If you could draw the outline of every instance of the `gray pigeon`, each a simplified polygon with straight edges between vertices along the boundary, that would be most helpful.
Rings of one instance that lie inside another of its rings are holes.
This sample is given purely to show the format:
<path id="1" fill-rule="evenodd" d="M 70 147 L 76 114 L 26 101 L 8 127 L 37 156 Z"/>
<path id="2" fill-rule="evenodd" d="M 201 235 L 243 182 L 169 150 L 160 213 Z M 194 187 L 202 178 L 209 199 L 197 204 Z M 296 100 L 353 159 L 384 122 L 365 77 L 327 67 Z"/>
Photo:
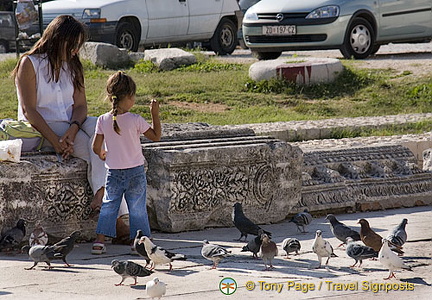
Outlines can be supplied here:
<path id="1" fill-rule="evenodd" d="M 338 221 L 334 215 L 333 214 L 329 214 L 326 216 L 326 220 L 329 220 L 331 230 L 335 237 L 341 241 L 342 243 L 337 247 L 339 247 L 346 243 L 346 238 L 351 237 L 354 241 L 358 241 L 361 240 L 359 232 L 358 232 L 354 230 L 342 223 Z"/>
<path id="2" fill-rule="evenodd" d="M 247 240 L 247 235 L 250 234 L 257 236 L 259 235 L 258 231 L 262 228 L 254 223 L 244 215 L 242 207 L 243 206 L 239 203 L 235 203 L 233 207 L 232 218 L 234 224 L 237 229 L 241 232 L 241 236 L 240 237 L 237 241 L 241 241 L 242 237 L 245 237 L 244 241 L 246 242 Z M 263 230 L 269 237 L 271 237 L 271 233 L 267 231 Z"/>
<path id="3" fill-rule="evenodd" d="M 404 253 L 401 249 L 404 244 L 407 240 L 407 234 L 405 228 L 408 221 L 405 217 L 401 223 L 392 230 L 389 234 L 386 239 L 389 241 L 391 248 L 392 251 L 398 252 L 399 255 L 402 255 Z"/>
<path id="4" fill-rule="evenodd" d="M 123 285 L 122 283 L 126 278 L 131 277 L 134 279 L 134 283 L 130 285 L 136 285 L 137 283 L 137 277 L 144 277 L 149 276 L 154 272 L 152 271 L 147 269 L 139 264 L 133 262 L 128 260 L 113 260 L 111 263 L 111 268 L 118 274 L 122 277 L 121 283 L 115 284 L 116 286 Z"/>
<path id="5" fill-rule="evenodd" d="M 144 245 L 142 242 L 140 245 L 139 241 L 144 235 L 142 231 L 143 230 L 138 229 L 134 240 L 134 247 L 139 256 L 143 257 L 145 259 L 146 263 L 145 267 L 147 267 L 147 266 L 150 262 L 151 261 L 148 255 Z"/>
<path id="6" fill-rule="evenodd" d="M 278 249 L 276 243 L 272 241 L 268 235 L 264 233 L 264 234 L 261 235 L 262 245 L 261 243 L 260 255 L 264 262 L 265 266 L 264 272 L 265 271 L 270 270 L 274 268 L 272 264 L 274 257 L 278 255 Z"/>
<path id="7" fill-rule="evenodd" d="M 351 266 L 349 267 L 353 268 L 358 262 L 360 262 L 359 267 L 361 267 L 363 258 L 364 259 L 370 258 L 374 258 L 378 257 L 378 252 L 376 252 L 373 248 L 354 242 L 354 240 L 350 237 L 348 237 L 346 243 L 347 243 L 346 252 L 347 255 L 352 258 L 355 259 L 355 263 Z"/>
<path id="8" fill-rule="evenodd" d="M 202 256 L 207 259 L 214 262 L 213 263 L 212 269 L 216 269 L 220 261 L 224 258 L 230 255 L 231 251 L 228 250 L 221 246 L 209 243 L 209 241 L 204 239 L 203 244 L 201 251 Z"/>
<path id="9" fill-rule="evenodd" d="M 292 222 L 296 224 L 297 228 L 297 230 L 301 232 L 306 233 L 305 228 L 305 226 L 309 225 L 312 221 L 312 217 L 308 210 L 309 209 L 304 209 L 304 211 L 296 214 L 296 215 L 293 216 L 289 222 Z"/>
<path id="10" fill-rule="evenodd" d="M 6 231 L 2 236 L 0 240 L 0 250 L 12 250 L 10 249 L 18 248 L 20 244 L 23 240 L 26 234 L 26 221 L 23 219 L 19 219 L 15 227 L 12 228 Z"/>
<path id="11" fill-rule="evenodd" d="M 287 238 L 283 240 L 282 245 L 282 249 L 284 249 L 286 253 L 286 257 L 284 258 L 288 258 L 289 253 L 294 252 L 298 255 L 301 248 L 301 245 L 299 240 L 295 238 Z"/>
<path id="12" fill-rule="evenodd" d="M 35 245 L 31 247 L 28 245 L 22 247 L 22 252 L 27 252 L 34 262 L 33 266 L 29 268 L 24 268 L 27 270 L 31 270 L 35 267 L 36 267 L 39 262 L 45 262 L 48 266 L 49 270 L 50 269 L 52 268 L 51 264 L 50 264 L 52 260 L 57 259 L 62 259 L 62 254 L 58 251 L 61 250 L 61 246 L 51 246 Z"/>
<path id="13" fill-rule="evenodd" d="M 61 258 L 65 264 L 69 267 L 71 266 L 66 260 L 67 255 L 74 249 L 74 245 L 76 241 L 76 240 L 80 235 L 80 231 L 74 231 L 70 236 L 66 237 L 53 245 L 53 246 L 57 246 L 59 248 L 56 248 L 56 252 L 61 254 Z"/>
<path id="14" fill-rule="evenodd" d="M 249 251 L 253 253 L 253 258 L 259 259 L 258 258 L 258 253 L 260 250 L 262 242 L 261 238 L 261 234 L 264 233 L 263 230 L 259 230 L 259 235 L 247 243 L 247 245 L 243 246 L 241 252 L 244 252 Z"/>

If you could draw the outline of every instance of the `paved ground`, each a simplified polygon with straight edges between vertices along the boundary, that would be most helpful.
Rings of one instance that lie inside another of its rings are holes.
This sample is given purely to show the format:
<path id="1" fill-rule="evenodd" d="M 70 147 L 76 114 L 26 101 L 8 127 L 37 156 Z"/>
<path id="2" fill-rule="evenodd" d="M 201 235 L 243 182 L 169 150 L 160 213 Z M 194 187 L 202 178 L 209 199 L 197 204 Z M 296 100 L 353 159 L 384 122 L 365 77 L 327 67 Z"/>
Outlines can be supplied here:
<path id="1" fill-rule="evenodd" d="M 405 217 L 409 220 L 407 225 L 408 241 L 404 247 L 405 252 L 404 261 L 413 267 L 413 272 L 403 270 L 396 273 L 397 279 L 383 280 L 389 273 L 378 261 L 365 260 L 361 268 L 352 269 L 348 267 L 355 262 L 340 248 L 334 251 L 339 257 L 330 259 L 329 268 L 314 269 L 317 264 L 317 256 L 310 251 L 316 229 L 322 229 L 324 237 L 335 247 L 340 243 L 333 237 L 328 224 L 323 217 L 314 218 L 306 234 L 298 233 L 294 224 L 287 222 L 261 226 L 273 233 L 273 239 L 279 246 L 285 237 L 298 237 L 302 244 L 301 254 L 286 260 L 282 249 L 274 262 L 276 268 L 271 271 L 262 271 L 264 266 L 262 260 L 252 259 L 250 253 L 240 252 L 241 248 L 245 243 L 232 241 L 240 235 L 236 228 L 220 228 L 174 234 L 154 233 L 155 243 L 173 251 L 188 255 L 189 260 L 173 262 L 173 271 L 168 272 L 168 266 L 159 266 L 154 274 L 168 284 L 166 299 L 222 299 L 226 297 L 219 289 L 219 283 L 226 277 L 234 279 L 237 284 L 236 299 L 261 299 L 265 297 L 275 299 L 286 299 L 291 296 L 300 299 L 321 299 L 325 298 L 342 299 L 349 297 L 353 299 L 390 299 L 406 297 L 413 299 L 430 299 L 432 280 L 432 230 L 432 211 L 430 206 L 372 212 L 338 215 L 339 220 L 354 228 L 360 228 L 356 221 L 361 218 L 367 218 L 375 231 L 384 236 Z M 105 255 L 95 256 L 90 254 L 91 243 L 77 244 L 67 260 L 74 265 L 70 268 L 65 267 L 59 262 L 53 262 L 54 269 L 46 270 L 43 263 L 31 271 L 23 270 L 33 264 L 25 254 L 6 255 L 0 252 L 0 299 L 143 299 L 147 298 L 145 291 L 145 284 L 150 278 L 138 278 L 138 286 L 129 286 L 133 279 L 126 279 L 126 286 L 115 286 L 122 278 L 110 269 L 111 259 L 129 259 L 139 263 L 145 261 L 139 257 L 129 255 L 129 247 L 108 244 L 108 251 Z M 209 270 L 211 263 L 200 256 L 201 242 L 204 238 L 233 250 L 233 255 L 222 262 L 217 270 Z M 245 285 L 256 287 L 249 292 Z M 280 291 L 274 290 L 280 286 Z"/>

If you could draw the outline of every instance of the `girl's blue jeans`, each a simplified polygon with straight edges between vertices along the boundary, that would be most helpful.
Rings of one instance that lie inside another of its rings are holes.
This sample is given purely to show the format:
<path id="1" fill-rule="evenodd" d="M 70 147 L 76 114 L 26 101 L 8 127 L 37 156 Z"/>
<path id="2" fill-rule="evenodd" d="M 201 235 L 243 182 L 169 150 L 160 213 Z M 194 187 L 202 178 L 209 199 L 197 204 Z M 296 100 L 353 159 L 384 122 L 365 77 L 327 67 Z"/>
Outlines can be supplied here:
<path id="1" fill-rule="evenodd" d="M 145 171 L 143 165 L 127 169 L 108 169 L 107 174 L 105 194 L 98 221 L 96 233 L 105 235 L 111 237 L 116 237 L 116 220 L 118 216 L 118 211 L 122 200 L 123 194 L 129 210 L 130 234 L 130 238 L 133 240 L 138 229 L 142 230 L 144 235 L 150 237 L 151 234 L 146 205 L 146 186 L 147 184 Z"/>

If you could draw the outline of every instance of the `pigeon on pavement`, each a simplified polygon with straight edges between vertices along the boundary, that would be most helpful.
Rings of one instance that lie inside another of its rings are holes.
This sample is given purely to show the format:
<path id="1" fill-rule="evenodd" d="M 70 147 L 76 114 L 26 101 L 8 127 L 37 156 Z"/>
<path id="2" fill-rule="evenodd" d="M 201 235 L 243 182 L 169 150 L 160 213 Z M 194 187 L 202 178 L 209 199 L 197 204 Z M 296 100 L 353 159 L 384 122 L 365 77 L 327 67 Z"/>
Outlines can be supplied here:
<path id="1" fill-rule="evenodd" d="M 66 237 L 53 245 L 60 247 L 55 251 L 61 254 L 61 258 L 65 264 L 69 267 L 71 266 L 66 260 L 67 255 L 74 249 L 74 245 L 76 241 L 76 240 L 80 235 L 80 231 L 74 231 L 70 236 Z"/>
<path id="2" fill-rule="evenodd" d="M 381 248 L 382 242 L 382 237 L 371 229 L 368 221 L 364 219 L 361 219 L 357 222 L 361 225 L 360 236 L 362 241 L 365 245 L 370 247 L 374 249 L 374 251 L 379 252 Z"/>
<path id="3" fill-rule="evenodd" d="M 297 228 L 297 230 L 303 233 L 305 233 L 308 231 L 305 231 L 305 226 L 309 225 L 312 221 L 312 217 L 308 210 L 309 209 L 304 209 L 304 211 L 302 212 L 300 212 L 293 216 L 289 222 L 292 222 L 296 224 Z"/>
<path id="4" fill-rule="evenodd" d="M 333 214 L 329 214 L 326 216 L 326 220 L 329 220 L 331 230 L 335 237 L 341 241 L 342 243 L 337 247 L 339 247 L 346 243 L 346 238 L 350 237 L 355 241 L 359 241 L 361 240 L 359 232 L 356 231 L 352 229 L 336 219 L 336 218 Z"/>
<path id="5" fill-rule="evenodd" d="M 351 237 L 348 237 L 347 240 L 346 254 L 355 260 L 355 262 L 351 267 L 353 268 L 359 262 L 360 262 L 359 267 L 361 267 L 363 259 L 371 258 L 375 258 L 378 257 L 378 252 L 377 252 L 373 249 L 371 247 L 365 246 L 355 242 Z"/>
<path id="6" fill-rule="evenodd" d="M 272 264 L 274 257 L 278 255 L 278 250 L 277 246 L 275 242 L 271 241 L 270 237 L 265 233 L 264 232 L 261 236 L 262 244 L 261 243 L 260 255 L 263 260 L 265 265 L 265 269 L 263 270 L 270 270 L 274 268 Z"/>
<path id="7" fill-rule="evenodd" d="M 249 251 L 253 253 L 253 258 L 259 259 L 258 258 L 258 253 L 260 250 L 262 242 L 261 238 L 261 234 L 265 232 L 261 229 L 260 231 L 259 229 L 259 235 L 247 243 L 247 245 L 243 246 L 241 252 L 244 252 Z"/>
<path id="8" fill-rule="evenodd" d="M 147 236 L 142 236 L 137 244 L 144 244 L 146 251 L 154 265 L 149 269 L 152 270 L 158 265 L 163 264 L 169 264 L 169 270 L 172 271 L 172 265 L 171 263 L 175 260 L 187 260 L 186 256 L 182 254 L 177 254 L 164 249 L 164 248 L 155 245 Z"/>
<path id="9" fill-rule="evenodd" d="M 134 279 L 134 283 L 130 285 L 136 285 L 137 283 L 137 277 L 144 277 L 149 276 L 154 272 L 152 271 L 147 269 L 142 266 L 141 265 L 128 260 L 113 260 L 111 263 L 111 268 L 118 274 L 122 277 L 121 283 L 115 284 L 116 286 L 123 285 L 123 282 L 126 278 L 131 277 Z"/>
<path id="10" fill-rule="evenodd" d="M 6 231 L 5 231 L 0 240 L 0 250 L 10 250 L 19 247 L 20 244 L 23 240 L 26 234 L 26 221 L 23 219 L 19 219 L 15 227 L 12 228 Z"/>
<path id="11" fill-rule="evenodd" d="M 408 222 L 409 221 L 405 218 L 404 218 L 399 225 L 394 228 L 388 235 L 386 239 L 389 241 L 391 248 L 392 251 L 398 252 L 399 255 L 402 255 L 404 253 L 401 249 L 404 244 L 407 240 L 406 226 Z"/>
<path id="12" fill-rule="evenodd" d="M 34 230 L 31 233 L 29 239 L 29 244 L 30 246 L 39 245 L 46 245 L 48 242 L 48 235 L 47 233 L 41 225 L 40 223 L 37 223 L 35 226 Z"/>
<path id="13" fill-rule="evenodd" d="M 229 251 L 223 247 L 222 247 L 218 245 L 212 244 L 207 240 L 203 240 L 203 245 L 201 251 L 202 256 L 207 259 L 214 262 L 213 263 L 212 269 L 216 269 L 220 261 L 224 258 L 230 255 L 231 251 Z"/>
<path id="14" fill-rule="evenodd" d="M 257 236 L 259 235 L 258 231 L 262 228 L 251 221 L 251 220 L 247 218 L 243 212 L 242 206 L 241 203 L 236 202 L 233 207 L 232 218 L 232 219 L 235 226 L 241 233 L 241 234 L 240 238 L 236 240 L 241 242 L 242 237 L 245 237 L 244 241 L 246 242 L 247 240 L 247 235 L 250 234 Z M 271 233 L 267 231 L 263 230 L 269 237 L 271 237 Z"/>
<path id="15" fill-rule="evenodd" d="M 29 268 L 24 268 L 27 270 L 31 270 L 35 267 L 36 267 L 39 262 L 45 262 L 50 270 L 52 268 L 51 264 L 50 264 L 52 260 L 58 259 L 62 259 L 62 255 L 59 251 L 61 250 L 61 246 L 51 246 L 35 245 L 31 247 L 28 245 L 22 247 L 22 252 L 27 252 L 34 262 L 33 266 Z"/>
<path id="16" fill-rule="evenodd" d="M 144 244 L 139 244 L 139 241 L 144 235 L 141 229 L 137 230 L 137 233 L 134 240 L 134 247 L 139 256 L 143 257 L 145 259 L 146 263 L 145 267 L 147 267 L 147 266 L 150 262 L 151 261 L 145 249 L 145 248 Z"/>
<path id="17" fill-rule="evenodd" d="M 322 257 L 327 257 L 326 265 L 327 267 L 330 257 L 337 257 L 337 255 L 333 253 L 333 248 L 330 243 L 322 238 L 322 233 L 321 229 L 316 231 L 316 236 L 313 242 L 312 247 L 313 252 L 317 255 L 319 263 L 318 267 L 316 268 L 320 268 L 321 266 L 322 261 Z"/>
<path id="18" fill-rule="evenodd" d="M 383 280 L 386 280 L 395 277 L 394 271 L 398 269 L 404 269 L 411 270 L 411 267 L 408 266 L 404 264 L 403 260 L 390 249 L 388 240 L 383 238 L 382 243 L 383 243 L 380 251 L 378 256 L 380 261 L 384 266 L 385 267 L 389 269 L 389 276 Z"/>
<path id="19" fill-rule="evenodd" d="M 146 285 L 146 294 L 152 299 L 156 298 L 159 299 L 164 295 L 166 294 L 166 285 L 164 282 L 160 281 L 158 277 L 155 277 L 154 279 L 147 282 Z"/>
<path id="20" fill-rule="evenodd" d="M 289 253 L 293 252 L 297 253 L 294 255 L 299 255 L 299 250 L 301 249 L 301 245 L 299 240 L 295 238 L 287 238 L 283 240 L 282 245 L 282 249 L 284 249 L 286 253 L 286 257 L 285 258 L 289 259 Z"/>

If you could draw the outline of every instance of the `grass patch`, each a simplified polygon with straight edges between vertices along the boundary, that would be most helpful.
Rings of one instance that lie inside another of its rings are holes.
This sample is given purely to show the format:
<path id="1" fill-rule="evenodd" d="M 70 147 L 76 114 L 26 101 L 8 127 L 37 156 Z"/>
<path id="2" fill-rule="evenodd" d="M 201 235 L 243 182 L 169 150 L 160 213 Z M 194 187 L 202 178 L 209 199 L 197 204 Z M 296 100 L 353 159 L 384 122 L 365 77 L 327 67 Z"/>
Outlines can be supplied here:
<path id="1" fill-rule="evenodd" d="M 333 118 L 388 115 L 406 113 L 421 113 L 432 112 L 432 76 L 414 77 L 409 72 L 403 73 L 403 80 L 395 80 L 399 76 L 393 70 L 381 69 L 364 69 L 356 68 L 356 64 L 348 60 L 342 62 L 346 67 L 334 83 L 309 86 L 302 86 L 275 79 L 257 82 L 248 77 L 249 64 L 222 63 L 214 58 L 209 58 L 197 53 L 198 60 L 196 64 L 171 71 L 160 71 L 149 61 L 140 61 L 125 71 L 133 77 L 137 84 L 136 104 L 132 111 L 150 119 L 149 103 L 152 98 L 157 98 L 161 104 L 161 118 L 164 123 L 204 122 L 214 125 L 238 124 Z M 104 102 L 106 80 L 114 71 L 97 67 L 88 61 L 83 61 L 85 71 L 86 93 L 89 106 L 89 114 L 96 116 L 110 110 L 110 103 Z M 9 76 L 16 63 L 16 58 L 0 62 L 0 77 L 2 81 L 0 88 L 2 118 L 17 118 L 17 100 L 13 81 Z M 334 132 L 334 137 L 350 137 L 375 134 L 384 135 L 395 133 L 430 131 L 432 127 L 430 122 L 423 122 L 407 126 L 389 127 L 359 132 L 342 131 Z"/>

